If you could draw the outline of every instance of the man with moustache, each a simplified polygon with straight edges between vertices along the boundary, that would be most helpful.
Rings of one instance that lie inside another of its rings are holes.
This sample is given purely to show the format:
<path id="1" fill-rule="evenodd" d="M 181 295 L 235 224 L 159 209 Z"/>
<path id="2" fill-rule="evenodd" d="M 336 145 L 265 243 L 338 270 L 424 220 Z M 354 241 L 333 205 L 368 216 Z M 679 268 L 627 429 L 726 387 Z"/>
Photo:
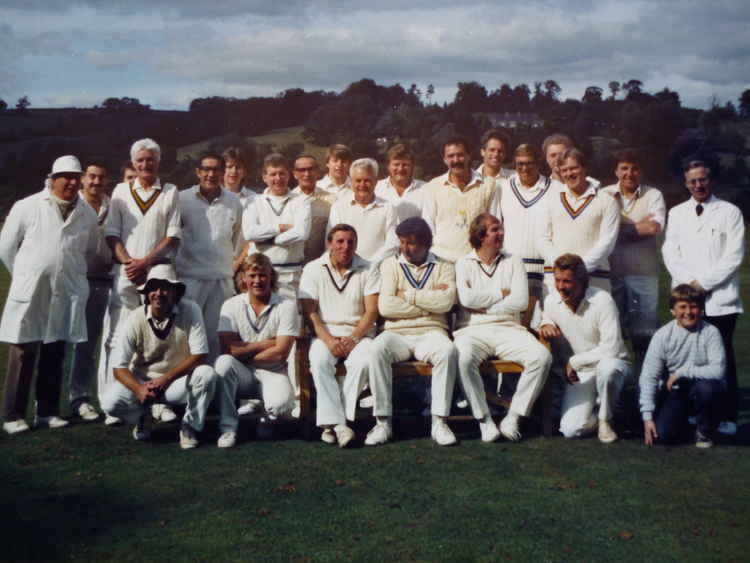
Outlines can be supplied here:
<path id="1" fill-rule="evenodd" d="M 475 170 L 483 177 L 489 177 L 498 180 L 509 177 L 513 174 L 513 170 L 502 167 L 509 150 L 510 142 L 507 136 L 497 129 L 490 129 L 483 134 L 481 140 L 481 155 L 484 162 Z"/>
<path id="2" fill-rule="evenodd" d="M 619 182 L 601 189 L 613 196 L 620 208 L 620 231 L 610 259 L 612 294 L 620 312 L 621 323 L 631 341 L 637 359 L 643 359 L 650 340 L 659 325 L 658 305 L 659 250 L 661 236 L 666 220 L 666 207 L 663 195 L 658 189 L 641 183 L 641 165 L 639 155 L 633 149 L 625 149 L 614 153 L 615 174 Z"/>
<path id="3" fill-rule="evenodd" d="M 183 234 L 176 260 L 176 268 L 178 276 L 186 286 L 186 297 L 197 304 L 202 312 L 209 345 L 208 363 L 213 363 L 220 353 L 217 331 L 221 307 L 226 300 L 235 294 L 233 260 L 243 241 L 241 235 L 242 205 L 236 195 L 220 185 L 224 174 L 224 160 L 220 155 L 208 153 L 201 157 L 196 172 L 199 184 L 178 193 Z"/>
<path id="4" fill-rule="evenodd" d="M 359 255 L 376 267 L 388 256 L 396 253 L 398 246 L 398 240 L 395 233 L 397 222 L 396 212 L 391 204 L 375 195 L 374 191 L 378 173 L 378 163 L 371 158 L 362 158 L 353 162 L 350 169 L 351 187 L 350 193 L 340 196 L 331 209 L 328 225 L 329 230 L 335 225 L 343 223 L 354 227 L 358 235 L 357 249 Z"/>
<path id="5" fill-rule="evenodd" d="M 621 335 L 617 308 L 609 292 L 588 285 L 589 275 L 585 263 L 581 257 L 574 254 L 563 254 L 554 261 L 554 276 L 555 290 L 545 297 L 540 333 L 547 340 L 563 337 L 569 342 L 572 353 L 568 358 L 560 358 L 566 362 L 564 374 L 566 385 L 561 408 L 560 432 L 567 438 L 582 437 L 598 430 L 598 438 L 603 443 L 611 443 L 619 438 L 610 423 L 614 406 L 617 402 L 625 381 L 630 377 L 632 368 Z M 593 414 L 598 399 L 598 416 Z"/>
<path id="6" fill-rule="evenodd" d="M 443 143 L 443 161 L 448 169 L 446 173 L 433 179 L 424 186 L 422 217 L 427 223 L 434 237 L 432 252 L 443 259 L 454 262 L 471 250 L 468 240 L 469 226 L 475 217 L 484 212 L 489 212 L 496 216 L 501 216 L 500 205 L 500 194 L 496 189 L 495 179 L 488 177 L 483 177 L 477 172 L 472 170 L 470 152 L 468 141 L 461 137 L 452 137 Z"/>
<path id="7" fill-rule="evenodd" d="M 379 272 L 357 254 L 357 232 L 351 225 L 337 224 L 328 232 L 329 251 L 304 267 L 300 286 L 300 299 L 304 313 L 316 336 L 310 345 L 309 360 L 317 395 L 317 425 L 323 428 L 321 441 L 346 447 L 354 437 L 354 432 L 347 424 L 347 419 L 353 421 L 356 413 L 357 399 L 367 381 L 367 363 L 378 314 Z M 342 389 L 336 379 L 336 365 L 342 361 L 347 369 Z"/>
<path id="8" fill-rule="evenodd" d="M 159 177 L 161 149 L 154 140 L 147 138 L 136 141 L 131 148 L 131 161 L 137 173 L 137 178 L 131 182 L 118 184 L 113 191 L 110 208 L 105 224 L 105 237 L 115 259 L 114 280 L 106 315 L 99 364 L 99 381 L 104 384 L 112 380 L 111 353 L 128 313 L 139 307 L 141 300 L 137 288 L 146 281 L 149 271 L 154 265 L 171 262 L 181 237 L 181 225 L 177 188 L 172 184 L 162 182 Z M 176 416 L 171 409 L 166 408 L 159 417 L 165 421 L 175 420 Z M 118 420 L 108 416 L 104 424 L 118 424 Z"/>
<path id="9" fill-rule="evenodd" d="M 90 244 L 92 251 L 87 257 L 87 274 L 89 293 L 86 305 L 86 323 L 88 339 L 84 342 L 79 342 L 74 345 L 70 377 L 69 396 L 71 407 L 84 421 L 93 421 L 99 419 L 99 414 L 91 404 L 90 389 L 92 376 L 96 372 L 94 359 L 97 345 L 102 331 L 104 318 L 112 285 L 112 254 L 106 243 L 104 232 L 104 223 L 109 211 L 110 199 L 105 191 L 107 183 L 107 168 L 103 163 L 91 162 L 86 167 L 81 181 L 82 185 L 79 195 L 80 200 L 90 206 L 97 215 L 97 227 L 90 235 Z M 99 380 L 98 385 L 101 390 L 107 382 Z"/>
<path id="10" fill-rule="evenodd" d="M 424 182 L 413 177 L 415 160 L 413 152 L 404 144 L 400 143 L 390 148 L 387 153 L 387 165 L 389 176 L 377 182 L 375 189 L 375 195 L 391 203 L 397 214 L 397 222 L 399 223 L 410 217 L 422 215 L 422 203 Z"/>
<path id="11" fill-rule="evenodd" d="M 309 238 L 305 241 L 304 254 L 304 260 L 305 264 L 320 257 L 325 250 L 326 232 L 331 207 L 337 197 L 322 188 L 317 187 L 316 183 L 320 176 L 320 170 L 317 160 L 312 155 L 300 155 L 294 162 L 293 174 L 299 185 L 291 192 L 309 201 L 311 210 L 311 229 Z"/>
<path id="12" fill-rule="evenodd" d="M 745 229 L 742 214 L 738 207 L 713 195 L 714 186 L 711 170 L 704 161 L 692 161 L 687 163 L 684 174 L 686 186 L 691 195 L 690 199 L 672 208 L 668 215 L 668 225 L 662 250 L 664 262 L 671 276 L 673 287 L 685 283 L 706 292 L 705 319 L 719 329 L 725 349 L 727 361 L 725 375 L 727 388 L 718 431 L 726 435 L 735 435 L 737 430 L 738 396 L 736 365 L 733 343 L 733 335 L 737 319 L 743 308 L 739 288 L 739 271 L 745 252 Z"/>
<path id="13" fill-rule="evenodd" d="M 97 213 L 78 196 L 82 171 L 78 158 L 65 155 L 55 160 L 42 191 L 16 202 L 11 209 L 0 233 L 0 258 L 12 276 L 7 298 L 0 321 L 0 341 L 9 343 L 8 358 L 3 398 L 4 431 L 12 435 L 31 429 L 24 419 L 37 356 L 39 360 L 36 384 L 36 426 L 54 428 L 66 427 L 69 423 L 58 415 L 66 342 L 86 342 L 85 309 L 88 297 L 87 266 L 90 238 L 97 233 Z"/>

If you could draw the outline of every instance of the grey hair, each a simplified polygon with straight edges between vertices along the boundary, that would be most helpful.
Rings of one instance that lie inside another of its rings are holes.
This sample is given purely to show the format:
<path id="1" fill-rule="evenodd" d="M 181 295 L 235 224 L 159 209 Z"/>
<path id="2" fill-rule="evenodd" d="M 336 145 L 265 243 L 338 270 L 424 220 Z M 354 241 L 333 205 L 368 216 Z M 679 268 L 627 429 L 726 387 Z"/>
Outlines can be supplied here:
<path id="1" fill-rule="evenodd" d="M 361 158 L 356 160 L 351 164 L 349 172 L 350 176 L 352 176 L 355 169 L 360 168 L 365 169 L 369 169 L 377 179 L 379 171 L 379 165 L 374 159 L 370 158 Z"/>
<path id="2" fill-rule="evenodd" d="M 151 152 L 154 156 L 157 162 L 159 162 L 161 157 L 161 150 L 159 145 L 152 138 L 144 138 L 133 143 L 130 150 L 131 160 L 134 164 L 137 153 L 143 150 Z"/>

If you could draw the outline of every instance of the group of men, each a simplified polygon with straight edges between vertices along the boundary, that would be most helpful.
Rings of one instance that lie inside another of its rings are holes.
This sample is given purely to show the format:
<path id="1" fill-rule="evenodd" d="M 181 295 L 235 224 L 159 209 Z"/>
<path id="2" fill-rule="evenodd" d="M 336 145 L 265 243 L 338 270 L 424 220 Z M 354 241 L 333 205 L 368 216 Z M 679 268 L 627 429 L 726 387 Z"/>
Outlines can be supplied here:
<path id="1" fill-rule="evenodd" d="M 135 439 L 148 439 L 151 419 L 174 420 L 173 404 L 186 405 L 180 429 L 180 447 L 195 448 L 211 403 L 219 409 L 219 447 L 235 446 L 240 414 L 260 411 L 259 435 L 269 437 L 278 418 L 297 414 L 299 389 L 294 359 L 296 340 L 307 326 L 312 338 L 308 359 L 317 394 L 316 418 L 324 442 L 346 447 L 354 437 L 353 422 L 363 391 L 369 387 L 375 424 L 363 440 L 366 445 L 380 445 L 393 439 L 392 364 L 412 358 L 432 364 L 430 403 L 432 439 L 441 446 L 457 443 L 447 423 L 458 387 L 479 425 L 482 441 L 520 440 L 522 425 L 551 372 L 565 382 L 559 431 L 568 438 L 596 433 L 604 444 L 618 440 L 611 416 L 634 369 L 622 336 L 627 335 L 641 369 L 639 388 L 646 443 L 677 441 L 696 413 L 695 445 L 710 446 L 715 432 L 736 433 L 737 385 L 732 336 L 741 306 L 737 273 L 744 254 L 744 223 L 737 207 L 714 196 L 710 169 L 704 162 L 687 162 L 684 179 L 692 198 L 667 212 L 661 191 L 642 183 L 639 154 L 628 149 L 615 154 L 616 183 L 605 187 L 587 175 L 587 158 L 564 134 L 547 137 L 541 151 L 527 143 L 514 150 L 513 170 L 504 168 L 510 142 L 499 130 L 489 130 L 481 140 L 482 165 L 472 170 L 469 142 L 459 137 L 448 139 L 441 149 L 447 172 L 426 183 L 414 178 L 415 156 L 401 143 L 386 152 L 388 176 L 378 181 L 379 165 L 373 158 L 353 159 L 347 146 L 329 147 L 324 178 L 315 156 L 300 155 L 291 166 L 281 154 L 270 154 L 262 164 L 263 192 L 247 188 L 248 167 L 238 148 L 201 156 L 196 172 L 198 184 L 182 191 L 159 178 L 160 148 L 151 138 L 133 143 L 130 167 L 109 198 L 106 194 L 107 170 L 100 162 L 82 167 L 73 155 L 57 158 L 42 191 L 15 203 L 0 234 L 0 257 L 13 276 L 0 327 L 0 339 L 10 344 L 4 399 L 5 432 L 28 431 L 25 414 L 37 354 L 36 425 L 57 428 L 69 423 L 58 415 L 65 342 L 74 342 L 69 400 L 84 421 L 100 417 L 89 397 L 99 335 L 98 398 L 107 424 L 131 423 Z M 488 407 L 479 365 L 491 356 L 523 365 L 508 412 L 497 426 Z M 676 320 L 658 331 L 659 251 L 673 279 L 670 307 Z M 340 363 L 346 368 L 343 382 L 335 377 Z M 544 158 L 551 175 L 540 174 Z"/>

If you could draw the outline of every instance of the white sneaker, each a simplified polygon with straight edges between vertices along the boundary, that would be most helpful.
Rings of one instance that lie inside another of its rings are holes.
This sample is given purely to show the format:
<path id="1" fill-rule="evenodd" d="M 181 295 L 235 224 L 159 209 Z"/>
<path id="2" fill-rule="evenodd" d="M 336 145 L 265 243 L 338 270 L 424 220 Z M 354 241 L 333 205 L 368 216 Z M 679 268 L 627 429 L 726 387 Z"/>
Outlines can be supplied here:
<path id="1" fill-rule="evenodd" d="M 389 422 L 377 422 L 373 428 L 368 433 L 364 442 L 366 446 L 375 446 L 387 443 L 392 439 L 392 430 Z"/>
<path id="2" fill-rule="evenodd" d="M 321 441 L 327 444 L 331 444 L 332 445 L 337 443 L 337 438 L 335 433 L 333 429 L 327 426 L 322 432 L 321 437 Z"/>
<path id="3" fill-rule="evenodd" d="M 217 446 L 220 448 L 230 448 L 235 446 L 236 442 L 236 432 L 232 431 L 228 431 L 221 434 L 217 442 Z"/>
<path id="4" fill-rule="evenodd" d="M 148 423 L 146 414 L 140 418 L 137 424 L 133 427 L 132 434 L 133 438 L 137 441 L 148 441 L 151 436 L 151 429 Z"/>
<path id="5" fill-rule="evenodd" d="M 172 408 L 168 405 L 163 405 L 163 409 L 162 409 L 160 418 L 162 422 L 171 422 L 177 419 L 177 415 Z"/>
<path id="6" fill-rule="evenodd" d="M 187 424 L 182 424 L 179 434 L 179 438 L 180 448 L 184 450 L 187 449 L 191 449 L 197 447 L 199 443 L 195 432 L 193 428 Z"/>
<path id="7" fill-rule="evenodd" d="M 257 412 L 261 409 L 263 404 L 261 400 L 255 399 L 241 399 L 239 408 L 237 410 L 238 415 L 241 416 Z"/>
<path id="8" fill-rule="evenodd" d="M 720 434 L 730 436 L 736 435 L 737 431 L 737 424 L 732 421 L 722 421 L 718 426 L 717 430 Z"/>
<path id="9" fill-rule="evenodd" d="M 502 435 L 507 439 L 514 442 L 520 441 L 522 437 L 519 427 L 519 417 L 509 412 L 503 419 L 500 424 L 499 430 Z"/>
<path id="10" fill-rule="evenodd" d="M 339 424 L 334 427 L 334 432 L 340 448 L 346 447 L 351 441 L 354 438 L 355 434 L 351 428 L 344 424 Z"/>
<path id="11" fill-rule="evenodd" d="M 16 434 L 28 431 L 31 429 L 24 419 L 18 419 L 11 421 L 3 423 L 3 429 L 6 433 L 11 434 Z"/>
<path id="12" fill-rule="evenodd" d="M 603 443 L 611 443 L 617 440 L 618 436 L 608 421 L 604 420 L 600 420 L 598 430 L 598 439 Z"/>
<path id="13" fill-rule="evenodd" d="M 69 422 L 61 417 L 54 415 L 47 417 L 39 416 L 37 415 L 35 419 L 35 427 L 41 428 L 42 427 L 47 427 L 51 429 L 62 428 L 68 426 Z"/>
<path id="14" fill-rule="evenodd" d="M 104 424 L 107 426 L 117 426 L 123 424 L 123 422 L 120 418 L 107 414 L 105 417 Z"/>
<path id="15" fill-rule="evenodd" d="M 151 408 L 151 412 L 152 418 L 156 421 L 160 421 L 161 419 L 161 415 L 163 411 L 165 405 L 163 404 L 152 404 Z"/>
<path id="16" fill-rule="evenodd" d="M 77 410 L 79 415 L 82 420 L 87 421 L 96 421 L 99 417 L 99 413 L 95 409 L 90 403 L 85 402 L 80 404 Z"/>
<path id="17" fill-rule="evenodd" d="M 482 442 L 489 443 L 494 442 L 500 437 L 500 432 L 497 427 L 491 416 L 486 415 L 483 419 L 479 421 L 479 425 L 481 434 L 481 438 Z"/>
<path id="18" fill-rule="evenodd" d="M 437 418 L 432 421 L 431 437 L 439 446 L 449 446 L 457 443 L 456 437 L 443 418 Z"/>

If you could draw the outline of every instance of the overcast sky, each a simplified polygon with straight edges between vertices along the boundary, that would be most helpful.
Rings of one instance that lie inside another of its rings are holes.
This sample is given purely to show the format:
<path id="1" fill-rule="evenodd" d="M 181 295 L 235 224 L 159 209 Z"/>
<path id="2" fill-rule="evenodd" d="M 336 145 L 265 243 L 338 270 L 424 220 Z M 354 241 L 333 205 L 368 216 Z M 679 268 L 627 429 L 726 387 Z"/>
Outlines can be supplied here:
<path id="1" fill-rule="evenodd" d="M 587 85 L 598 85 L 606 90 L 609 80 L 641 79 L 649 93 L 668 87 L 678 91 L 685 106 L 708 107 L 711 97 L 736 103 L 741 92 L 750 87 L 750 2 L 744 0 L 590 1 L 586 0 L 502 2 L 439 0 L 380 0 L 376 2 L 329 0 L 317 6 L 303 0 L 132 0 L 115 3 L 110 0 L 0 0 L 0 96 L 12 106 L 18 97 L 28 94 L 32 107 L 91 106 L 109 97 L 131 96 L 160 109 L 186 109 L 194 97 L 272 95 L 292 87 L 338 91 L 364 76 L 384 85 L 416 83 L 424 91 L 430 82 L 436 87 L 436 101 L 452 100 L 458 81 L 478 81 L 491 91 L 506 81 L 512 85 L 554 79 L 563 87 L 562 98 L 580 98 Z"/>

